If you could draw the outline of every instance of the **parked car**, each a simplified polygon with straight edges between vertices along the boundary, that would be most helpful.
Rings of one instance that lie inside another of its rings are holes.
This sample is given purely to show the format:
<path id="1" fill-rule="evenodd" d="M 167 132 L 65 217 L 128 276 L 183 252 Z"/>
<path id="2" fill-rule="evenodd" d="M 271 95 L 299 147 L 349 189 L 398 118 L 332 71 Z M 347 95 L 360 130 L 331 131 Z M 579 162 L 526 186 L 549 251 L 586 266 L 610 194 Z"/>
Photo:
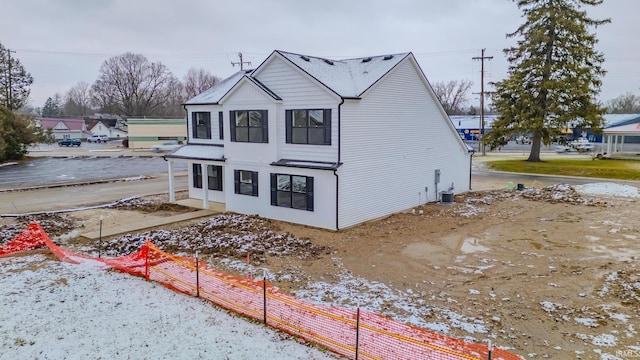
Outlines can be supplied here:
<path id="1" fill-rule="evenodd" d="M 91 135 L 87 140 L 87 142 L 92 143 L 99 143 L 101 142 L 106 143 L 109 139 L 110 138 L 106 135 Z"/>
<path id="2" fill-rule="evenodd" d="M 170 141 L 166 141 L 160 144 L 152 146 L 152 151 L 158 153 L 163 152 L 167 152 L 172 151 L 176 149 L 181 146 L 182 146 L 182 143 L 176 140 L 172 140 Z"/>
<path id="3" fill-rule="evenodd" d="M 79 139 L 72 139 L 66 138 L 68 139 L 63 139 L 58 141 L 58 145 L 61 146 L 68 146 L 66 147 L 72 146 L 76 146 L 80 147 L 81 145 L 81 140 Z"/>
<path id="4" fill-rule="evenodd" d="M 554 146 L 554 150 L 558 153 L 563 153 L 570 152 L 572 149 L 572 147 L 567 145 L 560 145 L 562 144 Z"/>
<path id="5" fill-rule="evenodd" d="M 517 144 L 531 144 L 531 139 L 527 136 L 517 136 L 515 140 Z"/>
<path id="6" fill-rule="evenodd" d="M 580 138 L 570 143 L 570 146 L 579 152 L 586 152 L 593 151 L 594 149 L 594 144 L 590 142 L 589 141 L 588 139 L 584 138 Z"/>

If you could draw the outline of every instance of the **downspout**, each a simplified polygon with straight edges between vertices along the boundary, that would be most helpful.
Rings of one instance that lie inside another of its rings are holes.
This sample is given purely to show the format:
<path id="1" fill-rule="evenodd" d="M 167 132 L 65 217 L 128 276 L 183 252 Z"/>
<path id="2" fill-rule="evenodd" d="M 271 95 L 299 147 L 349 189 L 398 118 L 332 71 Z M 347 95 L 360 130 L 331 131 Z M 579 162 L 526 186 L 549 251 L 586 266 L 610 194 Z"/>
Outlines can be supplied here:
<path id="1" fill-rule="evenodd" d="M 190 137 L 189 134 L 189 120 L 188 111 L 186 107 L 186 104 L 184 104 L 182 105 L 185 111 L 185 117 L 187 125 L 187 131 L 186 142 L 188 145 Z"/>
<path id="2" fill-rule="evenodd" d="M 337 167 L 333 172 L 336 180 L 336 184 L 335 189 L 336 189 L 335 202 L 335 225 L 336 231 L 339 231 L 339 178 L 337 172 Z M 341 101 L 338 106 L 338 156 L 337 163 L 339 167 L 341 160 L 341 107 L 344 103 L 344 98 L 341 98 Z"/>
<path id="3" fill-rule="evenodd" d="M 470 163 L 469 181 L 469 191 L 473 190 L 472 189 L 471 180 L 472 182 L 472 159 L 475 153 L 475 151 L 473 150 L 471 150 Z"/>

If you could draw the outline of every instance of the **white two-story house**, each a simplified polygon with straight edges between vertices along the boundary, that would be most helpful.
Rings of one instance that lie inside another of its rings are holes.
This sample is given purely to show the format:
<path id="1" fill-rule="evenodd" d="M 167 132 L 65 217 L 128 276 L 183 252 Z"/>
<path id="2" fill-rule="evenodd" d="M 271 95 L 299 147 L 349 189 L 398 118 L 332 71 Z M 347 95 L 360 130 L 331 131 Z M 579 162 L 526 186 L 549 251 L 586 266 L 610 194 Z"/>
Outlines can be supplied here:
<path id="1" fill-rule="evenodd" d="M 187 162 L 189 171 L 189 197 L 202 200 L 205 209 L 211 201 L 224 203 L 228 211 L 336 230 L 438 200 L 442 191 L 462 192 L 470 189 L 471 151 L 464 143 L 441 106 L 413 54 L 407 53 L 342 60 L 332 60 L 275 50 L 256 70 L 240 71 L 187 102 L 188 144 L 165 156 L 169 164 L 170 201 L 175 202 L 173 162 Z"/>

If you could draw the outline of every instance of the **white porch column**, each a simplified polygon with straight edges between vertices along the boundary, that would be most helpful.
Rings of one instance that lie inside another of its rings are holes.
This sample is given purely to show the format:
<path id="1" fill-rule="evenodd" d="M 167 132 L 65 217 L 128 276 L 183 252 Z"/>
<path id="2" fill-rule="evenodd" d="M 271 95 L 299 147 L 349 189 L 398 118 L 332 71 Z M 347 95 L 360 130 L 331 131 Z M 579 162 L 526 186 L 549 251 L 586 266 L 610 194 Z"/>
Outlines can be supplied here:
<path id="1" fill-rule="evenodd" d="M 173 160 L 169 160 L 168 163 L 168 173 L 169 193 L 169 201 L 170 203 L 174 203 L 176 202 L 175 197 L 175 190 L 174 175 Z"/>
<path id="2" fill-rule="evenodd" d="M 202 204 L 203 209 L 208 209 L 209 207 L 209 203 L 208 205 L 209 200 L 208 195 L 209 197 L 208 190 L 208 168 L 207 164 L 201 163 L 202 182 L 203 198 L 203 206 Z"/>

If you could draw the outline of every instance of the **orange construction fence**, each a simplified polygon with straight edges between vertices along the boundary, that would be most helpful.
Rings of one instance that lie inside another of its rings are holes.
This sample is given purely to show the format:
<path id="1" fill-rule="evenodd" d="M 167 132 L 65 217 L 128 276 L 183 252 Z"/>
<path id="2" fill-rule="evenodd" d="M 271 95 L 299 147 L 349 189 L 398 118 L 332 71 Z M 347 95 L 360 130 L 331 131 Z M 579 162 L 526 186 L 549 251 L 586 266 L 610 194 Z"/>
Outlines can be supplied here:
<path id="1" fill-rule="evenodd" d="M 219 306 L 247 317 L 261 321 L 272 327 L 323 346 L 338 354 L 353 359 L 499 359 L 509 360 L 522 358 L 498 348 L 490 349 L 485 345 L 468 342 L 402 323 L 365 310 L 334 307 L 304 301 L 282 292 L 264 280 L 260 281 L 231 275 L 218 271 L 196 258 L 180 257 L 164 252 L 148 241 L 138 252 L 118 258 L 97 258 L 72 252 L 55 245 L 38 223 L 34 222 L 12 240 L 0 249 L 0 257 L 46 245 L 62 261 L 74 263 L 94 263 L 100 266 L 111 268 L 158 282 L 174 290 L 205 299 Z"/>

